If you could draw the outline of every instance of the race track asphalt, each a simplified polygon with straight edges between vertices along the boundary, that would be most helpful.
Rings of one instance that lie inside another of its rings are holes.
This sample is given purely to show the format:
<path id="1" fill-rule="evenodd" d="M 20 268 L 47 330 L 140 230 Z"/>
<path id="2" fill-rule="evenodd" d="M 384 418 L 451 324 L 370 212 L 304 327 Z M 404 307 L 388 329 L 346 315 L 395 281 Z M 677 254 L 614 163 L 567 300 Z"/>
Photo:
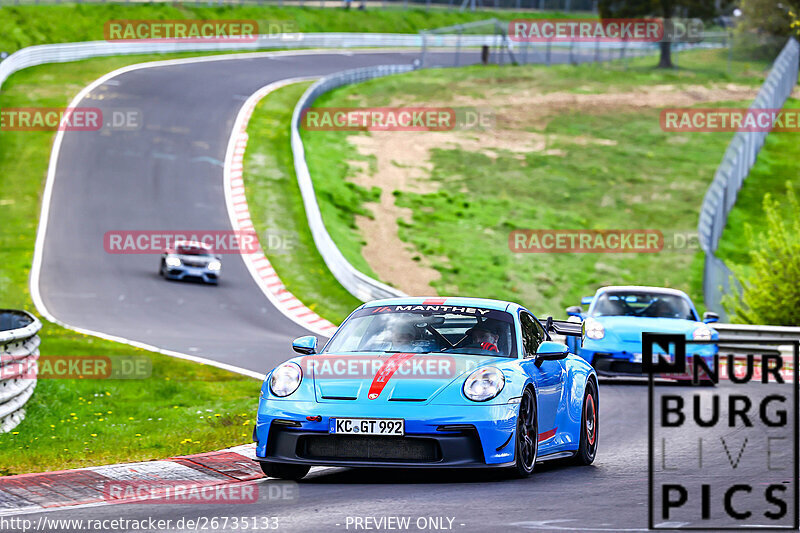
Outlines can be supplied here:
<path id="1" fill-rule="evenodd" d="M 509 479 L 497 470 L 387 470 L 328 468 L 314 471 L 299 483 L 265 479 L 258 482 L 258 502 L 245 504 L 169 505 L 120 504 L 23 515 L 30 521 L 83 519 L 145 521 L 151 518 L 171 521 L 167 531 L 187 531 L 186 522 L 218 519 L 218 531 L 235 531 L 233 516 L 262 524 L 265 519 L 275 517 L 279 531 L 298 532 L 390 531 L 366 520 L 394 517 L 410 518 L 410 526 L 400 531 L 578 531 L 629 532 L 648 531 L 648 440 L 646 383 L 600 380 L 600 437 L 598 454 L 593 466 L 576 467 L 555 461 L 539 464 L 530 479 Z M 745 532 L 771 525 L 792 525 L 793 478 L 791 438 L 772 447 L 772 471 L 767 470 L 764 430 L 756 421 L 754 429 L 744 430 L 720 425 L 702 432 L 685 427 L 672 434 L 659 431 L 654 435 L 654 484 L 680 482 L 690 491 L 686 505 L 664 520 L 660 512 L 658 492 L 655 499 L 654 520 L 655 527 L 676 526 L 703 528 L 713 531 L 724 524 Z M 764 490 L 771 484 L 785 485 L 790 491 L 781 497 L 787 504 L 788 515 L 776 524 L 760 516 L 759 510 L 775 510 L 764 502 Z M 723 494 L 729 487 L 743 482 L 754 487 L 752 495 L 739 494 L 732 500 L 737 511 L 755 510 L 746 527 L 724 515 Z M 700 488 L 703 483 L 710 485 L 710 520 L 700 520 Z M 680 395 L 691 405 L 691 396 L 699 391 L 692 387 L 664 385 L 657 391 Z M 776 389 L 749 390 L 757 414 L 758 400 Z M 697 438 L 703 437 L 703 467 L 697 464 Z M 727 382 L 716 389 L 724 395 L 738 392 Z M 430 528 L 431 517 L 449 526 L 443 529 Z M 120 531 L 136 531 L 133 521 Z M 707 397 L 714 389 L 701 388 L 699 393 Z M 666 437 L 666 453 L 662 453 L 661 437 Z M 68 527 L 51 531 L 79 531 Z"/>
<path id="2" fill-rule="evenodd" d="M 141 111 L 142 128 L 133 132 L 104 129 L 99 132 L 65 131 L 53 182 L 49 216 L 42 251 L 39 288 L 43 302 L 56 319 L 73 326 L 144 343 L 164 349 L 215 360 L 263 374 L 291 355 L 290 339 L 309 333 L 277 310 L 261 292 L 238 254 L 225 255 L 219 287 L 162 280 L 157 274 L 159 256 L 105 253 L 104 233 L 121 230 L 227 230 L 231 228 L 223 193 L 223 163 L 234 120 L 242 104 L 251 94 L 269 83 L 293 77 L 320 76 L 347 69 L 382 64 L 411 63 L 419 54 L 411 52 L 339 53 L 319 52 L 219 60 L 136 70 L 115 76 L 89 93 L 76 107 L 100 108 L 106 118 L 111 110 L 130 109 Z M 446 65 L 452 54 L 430 54 L 429 60 Z M 554 62 L 565 62 L 569 55 L 553 53 Z"/>

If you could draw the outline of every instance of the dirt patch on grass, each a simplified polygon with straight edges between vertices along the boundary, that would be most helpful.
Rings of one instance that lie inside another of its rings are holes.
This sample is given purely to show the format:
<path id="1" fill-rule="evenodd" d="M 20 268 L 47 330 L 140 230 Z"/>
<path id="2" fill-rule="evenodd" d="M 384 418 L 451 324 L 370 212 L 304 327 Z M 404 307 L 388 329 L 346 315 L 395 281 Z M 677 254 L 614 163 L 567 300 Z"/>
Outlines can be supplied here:
<path id="1" fill-rule="evenodd" d="M 441 276 L 424 259 L 414 260 L 418 256 L 409 245 L 399 239 L 397 222 L 399 218 L 410 219 L 410 210 L 395 206 L 393 191 L 400 190 L 424 193 L 434 189 L 426 179 L 432 167 L 428 159 L 428 145 L 422 143 L 408 142 L 409 132 L 380 132 L 380 134 L 351 136 L 347 140 L 357 147 L 361 154 L 377 156 L 377 170 L 372 174 L 366 164 L 352 165 L 360 170 L 353 181 L 362 186 L 369 188 L 376 186 L 381 188 L 380 202 L 368 206 L 372 211 L 374 217 L 356 216 L 356 223 L 367 244 L 361 250 L 366 261 L 382 280 L 391 284 L 409 295 L 430 295 L 436 293 L 429 284 Z"/>
<path id="2" fill-rule="evenodd" d="M 705 103 L 727 101 L 749 101 L 755 98 L 758 88 L 734 84 L 712 86 L 687 86 L 680 88 L 670 85 L 643 86 L 640 90 L 590 94 L 583 93 L 563 92 L 538 93 L 532 90 L 523 90 L 514 93 L 488 94 L 482 99 L 456 97 L 450 105 L 461 106 L 486 106 L 488 102 L 500 102 L 495 107 L 497 127 L 511 129 L 544 128 L 552 117 L 564 113 L 605 114 L 616 111 L 629 112 L 637 109 L 671 107 L 687 107 Z"/>
<path id="3" fill-rule="evenodd" d="M 495 127 L 486 131 L 414 132 L 375 132 L 350 136 L 348 140 L 362 155 L 376 159 L 376 165 L 371 169 L 362 161 L 349 162 L 358 171 L 353 182 L 368 188 L 378 186 L 382 192 L 378 203 L 369 206 L 374 218 L 357 216 L 357 225 L 367 244 L 362 249 L 364 258 L 381 279 L 412 295 L 427 295 L 435 293 L 430 284 L 441 277 L 428 260 L 398 237 L 398 219 L 410 220 L 411 211 L 395 205 L 394 191 L 427 193 L 436 191 L 436 184 L 428 179 L 432 170 L 430 156 L 433 149 L 455 149 L 481 153 L 494 160 L 502 153 L 524 161 L 526 154 L 536 152 L 542 155 L 564 156 L 564 150 L 548 148 L 554 142 L 587 146 L 614 146 L 617 141 L 585 136 L 564 136 L 527 131 L 531 129 L 542 129 L 552 117 L 569 112 L 591 113 L 628 112 L 642 108 L 685 107 L 707 102 L 752 100 L 758 92 L 756 88 L 735 84 L 694 86 L 653 85 L 632 91 L 604 93 L 540 92 L 524 88 L 510 93 L 507 88 L 491 90 L 479 99 L 457 95 L 447 102 L 429 102 L 430 106 L 466 106 L 484 108 L 491 104 L 494 109 Z M 410 103 L 397 101 L 393 105 L 406 105 Z"/>

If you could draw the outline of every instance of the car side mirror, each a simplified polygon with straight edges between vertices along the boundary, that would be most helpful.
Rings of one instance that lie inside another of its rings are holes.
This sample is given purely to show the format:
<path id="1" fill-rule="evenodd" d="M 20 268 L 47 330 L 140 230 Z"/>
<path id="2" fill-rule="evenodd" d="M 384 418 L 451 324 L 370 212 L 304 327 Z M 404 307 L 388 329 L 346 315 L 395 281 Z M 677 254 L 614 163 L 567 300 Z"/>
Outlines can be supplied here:
<path id="1" fill-rule="evenodd" d="M 305 336 L 294 339 L 292 343 L 292 347 L 295 352 L 305 355 L 311 355 L 316 353 L 317 342 L 317 338 L 314 336 Z"/>
<path id="2" fill-rule="evenodd" d="M 582 313 L 582 309 L 581 306 L 571 306 L 566 308 L 566 312 L 568 316 L 571 316 L 580 317 Z"/>
<path id="3" fill-rule="evenodd" d="M 545 361 L 565 359 L 569 353 L 569 349 L 566 344 L 550 341 L 544 341 L 539 346 L 535 358 L 535 363 L 538 368 Z"/>
<path id="4" fill-rule="evenodd" d="M 703 315 L 703 322 L 707 324 L 709 323 L 718 322 L 719 320 L 719 315 L 715 313 L 711 312 L 705 312 Z"/>

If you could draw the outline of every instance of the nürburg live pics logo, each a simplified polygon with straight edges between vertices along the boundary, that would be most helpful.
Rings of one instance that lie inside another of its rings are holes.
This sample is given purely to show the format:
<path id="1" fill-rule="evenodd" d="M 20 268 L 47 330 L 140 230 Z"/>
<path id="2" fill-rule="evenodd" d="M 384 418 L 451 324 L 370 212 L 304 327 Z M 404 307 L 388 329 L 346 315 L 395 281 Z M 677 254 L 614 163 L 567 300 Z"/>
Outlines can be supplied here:
<path id="1" fill-rule="evenodd" d="M 683 335 L 642 333 L 642 370 L 648 377 L 649 528 L 672 530 L 797 530 L 798 524 L 798 340 L 760 338 L 725 340 L 716 356 L 708 347 L 721 341 L 688 341 Z"/>

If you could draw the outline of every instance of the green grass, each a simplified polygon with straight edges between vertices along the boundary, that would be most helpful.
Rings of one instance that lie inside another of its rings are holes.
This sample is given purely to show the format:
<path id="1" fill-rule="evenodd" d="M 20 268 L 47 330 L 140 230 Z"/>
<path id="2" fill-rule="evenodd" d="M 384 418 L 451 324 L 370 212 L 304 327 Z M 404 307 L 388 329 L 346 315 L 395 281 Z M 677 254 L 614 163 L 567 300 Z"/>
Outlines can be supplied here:
<path id="1" fill-rule="evenodd" d="M 726 226 L 722 234 L 717 256 L 729 266 L 746 274 L 749 270 L 750 258 L 748 251 L 756 246 L 748 242 L 746 238 L 745 226 L 749 224 L 753 229 L 757 241 L 764 223 L 763 201 L 765 193 L 770 192 L 779 200 L 784 195 L 786 182 L 791 182 L 797 192 L 800 179 L 800 144 L 797 132 L 773 132 L 768 135 L 755 163 L 738 194 L 736 203 L 728 218 Z M 784 107 L 790 109 L 800 109 L 800 100 L 791 97 Z"/>
<path id="2" fill-rule="evenodd" d="M 268 24 L 273 23 L 289 32 L 364 32 L 415 33 L 421 30 L 492 18 L 509 21 L 515 18 L 564 17 L 568 15 L 551 12 L 520 12 L 484 10 L 473 12 L 435 8 L 428 12 L 424 8 L 397 9 L 345 10 L 334 8 L 259 6 L 204 6 L 136 3 L 128 4 L 106 4 L 88 3 L 38 6 L 33 5 L 0 7 L 0 51 L 12 52 L 27 46 L 50 43 L 104 40 L 103 27 L 107 20 L 245 19 L 257 21 L 270 32 Z"/>
<path id="3" fill-rule="evenodd" d="M 341 88 L 317 100 L 317 107 L 447 105 L 453 98 L 495 108 L 498 128 L 545 134 L 548 150 L 561 150 L 563 155 L 531 151 L 523 155 L 506 150 L 494 150 L 494 155 L 472 150 L 435 148 L 431 154 L 432 169 L 429 179 L 436 184 L 437 192 L 424 194 L 394 191 L 397 205 L 413 209 L 411 222 L 399 221 L 401 239 L 413 245 L 417 253 L 430 259 L 442 277 L 432 285 L 439 294 L 475 295 L 520 301 L 536 312 L 562 314 L 564 308 L 603 285 L 629 283 L 672 286 L 688 291 L 698 305 L 702 302 L 702 255 L 693 251 L 664 251 L 653 254 L 519 254 L 508 251 L 508 235 L 512 229 L 658 229 L 670 238 L 673 232 L 695 232 L 701 201 L 732 134 L 724 133 L 675 134 L 660 130 L 658 107 L 616 109 L 599 106 L 578 112 L 560 111 L 542 127 L 502 123 L 527 110 L 505 107 L 504 101 L 525 90 L 546 93 L 558 91 L 585 94 L 627 91 L 651 85 L 685 86 L 735 83 L 755 87 L 762 83 L 769 63 L 733 59 L 728 72 L 727 53 L 713 50 L 681 53 L 678 70 L 653 69 L 654 57 L 631 59 L 626 70 L 622 65 L 483 67 L 418 71 Z M 356 172 L 347 162 L 355 158 L 356 150 L 346 139 L 352 132 L 307 132 L 303 133 L 310 168 L 326 225 L 348 260 L 369 274 L 360 252 L 364 240 L 355 226 L 355 215 L 361 213 L 374 193 L 344 180 Z M 612 141 L 602 145 L 583 145 L 573 142 L 574 136 Z M 738 105 L 746 102 L 718 102 L 713 105 Z M 416 133 L 409 133 L 408 142 L 413 143 Z"/>
<path id="4" fill-rule="evenodd" d="M 41 353 L 49 356 L 136 355 L 150 358 L 152 366 L 152 377 L 141 380 L 77 380 L 41 379 L 27 407 L 27 417 L 12 433 L 0 434 L 0 475 L 78 467 L 116 462 L 152 459 L 211 450 L 249 442 L 260 384 L 256 380 L 214 368 L 75 333 L 45 321 L 40 336 L 42 340 Z M 35 313 L 28 289 L 28 279 L 40 209 L 40 200 L 54 133 L 0 131 L 0 203 L 3 220 L 0 229 L 0 298 L 2 307 L 24 309 Z M 30 68 L 16 74 L 4 85 L 0 108 L 19 106 L 65 106 L 77 92 L 93 80 L 118 67 L 173 55 L 106 58 Z"/>
<path id="5" fill-rule="evenodd" d="M 256 229 L 261 236 L 270 231 L 277 235 L 288 236 L 289 250 L 265 250 L 277 273 L 290 292 L 298 296 L 320 315 L 338 325 L 360 302 L 346 291 L 333 277 L 316 249 L 308 225 L 299 188 L 295 177 L 289 137 L 289 125 L 294 106 L 309 83 L 298 83 L 277 90 L 262 100 L 255 109 L 248 126 L 248 144 L 244 164 L 244 178 L 249 209 Z"/>

